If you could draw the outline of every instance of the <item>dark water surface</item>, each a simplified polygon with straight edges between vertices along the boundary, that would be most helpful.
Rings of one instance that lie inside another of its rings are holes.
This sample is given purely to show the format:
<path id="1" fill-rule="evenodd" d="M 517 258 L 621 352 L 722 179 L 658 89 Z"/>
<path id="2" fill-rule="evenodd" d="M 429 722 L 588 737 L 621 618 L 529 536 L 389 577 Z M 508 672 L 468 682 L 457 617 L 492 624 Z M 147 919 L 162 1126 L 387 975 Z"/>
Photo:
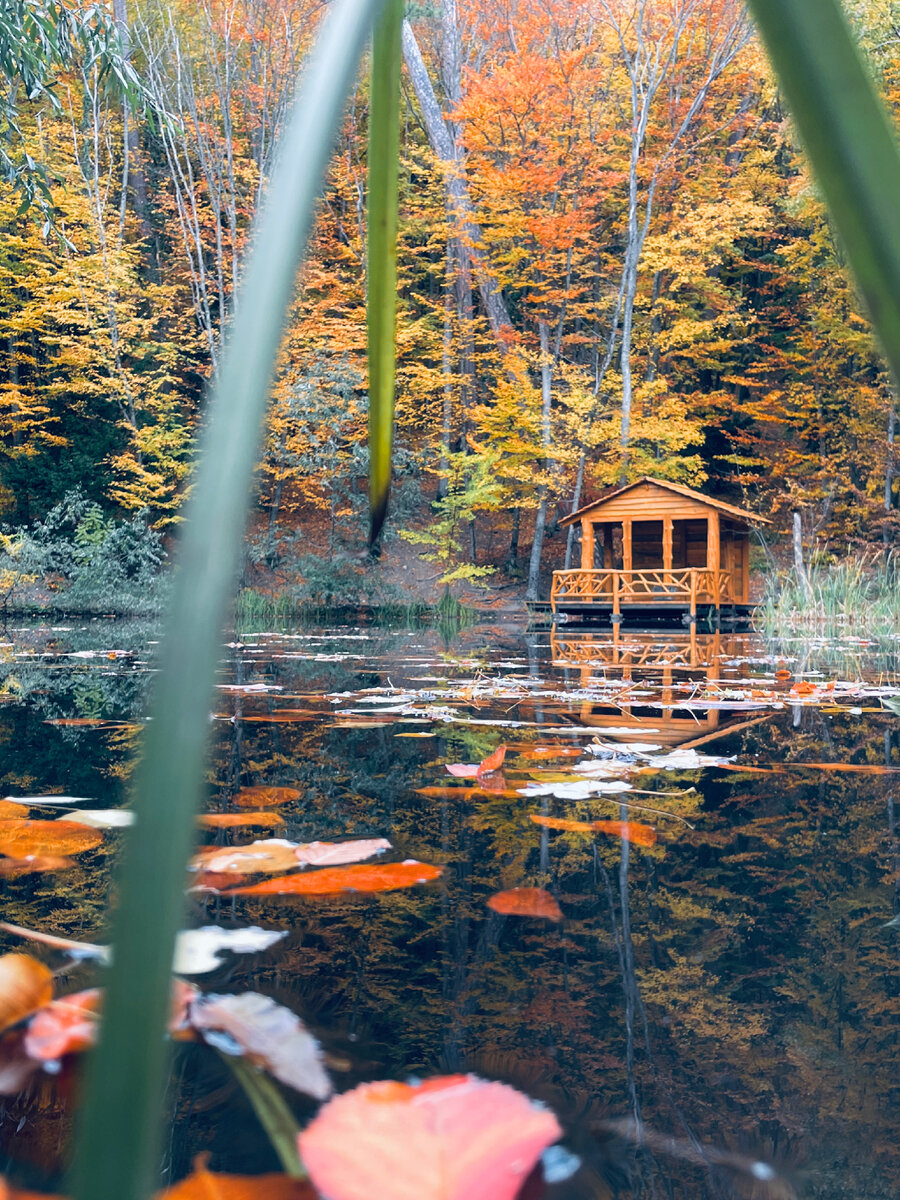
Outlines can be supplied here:
<path id="1" fill-rule="evenodd" d="M 900 678 L 895 653 L 864 644 L 770 647 L 750 636 L 621 635 L 482 626 L 445 641 L 436 631 L 340 629 L 250 634 L 228 648 L 214 716 L 209 811 L 228 812 L 239 788 L 263 785 L 296 787 L 302 798 L 279 808 L 286 825 L 272 833 L 299 842 L 369 837 L 390 838 L 389 860 L 416 859 L 444 867 L 440 881 L 407 890 L 336 898 L 191 896 L 186 924 L 288 930 L 288 937 L 266 952 L 232 956 L 214 973 L 193 978 L 205 991 L 260 991 L 298 1012 L 321 1040 L 339 1090 L 367 1080 L 471 1071 L 507 1082 L 554 1108 L 582 1165 L 576 1175 L 547 1189 L 550 1197 L 684 1197 L 785 1196 L 876 1198 L 900 1195 L 900 1144 L 896 1132 L 900 1069 L 900 929 L 883 927 L 900 907 L 900 852 L 895 821 L 900 761 L 900 718 L 880 704 Z M 0 796 L 63 792 L 101 809 L 125 805 L 152 675 L 152 632 L 133 626 L 73 623 L 68 629 L 13 630 L 0 650 Z M 174 1117 L 161 1168 L 169 1182 L 185 1174 L 203 1150 L 217 1171 L 250 1172 L 278 1169 L 255 1118 L 219 1057 L 206 1046 L 178 1047 L 169 1098 Z M 4 920 L 72 938 L 102 942 L 119 831 L 67 871 L 1 881 Z M 51 1188 L 65 1160 L 76 1080 L 69 1067 L 0 1102 L 0 1171 L 25 1184 Z M 629 778 L 633 790 L 675 795 L 589 792 L 573 769 L 579 758 L 543 757 L 542 747 L 588 747 L 638 766 L 677 748 L 758 768 L 755 772 L 682 763 Z M 530 814 L 581 820 L 627 819 L 656 827 L 654 847 L 537 826 Z M 485 905 L 496 891 L 523 885 L 546 887 L 563 908 L 563 922 L 497 914 Z M 482 787 L 449 777 L 444 763 L 477 763 L 501 743 L 509 745 L 503 776 Z M 92 985 L 98 969 L 42 947 L 30 948 L 60 972 L 62 992 Z M 241 845 L 267 832 L 202 832 L 197 844 Z M 650 1144 L 638 1149 L 616 1121 L 641 1120 Z M 301 1121 L 316 1106 L 291 1095 Z M 22 949 L 20 940 L 2 934 L 1 950 Z"/>

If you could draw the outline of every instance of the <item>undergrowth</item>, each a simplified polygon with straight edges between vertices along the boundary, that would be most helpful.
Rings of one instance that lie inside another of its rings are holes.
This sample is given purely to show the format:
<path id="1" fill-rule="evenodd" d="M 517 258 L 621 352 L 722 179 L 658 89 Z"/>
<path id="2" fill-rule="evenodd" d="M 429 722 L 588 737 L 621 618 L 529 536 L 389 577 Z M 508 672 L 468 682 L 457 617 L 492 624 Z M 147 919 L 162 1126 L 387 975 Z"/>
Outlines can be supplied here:
<path id="1" fill-rule="evenodd" d="M 787 633 L 807 633 L 822 637 L 841 637 L 852 636 L 879 637 L 900 636 L 900 575 L 896 555 L 884 556 L 861 555 L 835 563 L 812 565 L 808 572 L 808 587 L 793 570 L 775 573 L 767 578 L 763 598 L 754 615 L 755 627 L 771 638 Z"/>

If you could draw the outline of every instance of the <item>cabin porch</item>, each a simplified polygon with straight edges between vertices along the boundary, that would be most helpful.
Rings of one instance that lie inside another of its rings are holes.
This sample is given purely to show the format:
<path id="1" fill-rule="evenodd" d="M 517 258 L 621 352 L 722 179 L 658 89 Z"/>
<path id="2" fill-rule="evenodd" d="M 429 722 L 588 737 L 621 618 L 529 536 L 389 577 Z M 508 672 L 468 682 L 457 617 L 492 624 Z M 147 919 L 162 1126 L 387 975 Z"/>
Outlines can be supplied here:
<path id="1" fill-rule="evenodd" d="M 580 567 L 554 572 L 550 599 L 552 612 L 579 615 L 611 615 L 615 622 L 624 614 L 682 614 L 693 620 L 704 610 L 719 614 L 723 607 L 736 612 L 749 610 L 749 520 L 755 519 L 752 514 L 679 485 L 645 478 L 581 509 L 562 521 L 580 528 Z"/>

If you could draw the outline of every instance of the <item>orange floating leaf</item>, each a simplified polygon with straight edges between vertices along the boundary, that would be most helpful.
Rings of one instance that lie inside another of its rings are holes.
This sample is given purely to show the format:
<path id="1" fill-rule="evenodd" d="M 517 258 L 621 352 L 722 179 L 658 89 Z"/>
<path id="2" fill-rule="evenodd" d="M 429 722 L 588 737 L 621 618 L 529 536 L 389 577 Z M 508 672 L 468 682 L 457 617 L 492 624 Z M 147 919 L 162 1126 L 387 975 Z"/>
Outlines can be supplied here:
<path id="1" fill-rule="evenodd" d="M 506 744 L 501 744 L 477 766 L 477 774 L 479 777 L 499 770 L 503 765 L 507 749 Z"/>
<path id="2" fill-rule="evenodd" d="M 239 808 L 263 808 L 285 804 L 300 799 L 302 794 L 299 790 L 287 787 L 253 786 L 241 789 L 233 798 L 233 803 Z"/>
<path id="3" fill-rule="evenodd" d="M 543 888 L 519 887 L 496 893 L 486 902 L 489 907 L 500 914 L 544 918 L 555 921 L 562 921 L 563 914 L 555 898 Z"/>
<path id="4" fill-rule="evenodd" d="M 377 864 L 361 864 L 349 866 L 325 868 L 316 871 L 299 873 L 265 881 L 254 885 L 228 889 L 223 895 L 336 895 L 345 892 L 378 892 L 399 889 L 430 881 L 440 876 L 441 868 L 412 860 L 399 863 Z"/>
<path id="5" fill-rule="evenodd" d="M 251 828 L 274 828 L 284 825 L 284 819 L 279 813 L 222 813 L 202 814 L 197 817 L 197 823 L 200 827 L 213 829 L 218 828 L 244 827 Z"/>
<path id="6" fill-rule="evenodd" d="M 0 802 L 0 820 L 7 819 L 21 819 L 27 816 L 29 810 L 26 806 L 3 798 Z"/>
<path id="7" fill-rule="evenodd" d="M 28 874 L 65 870 L 74 867 L 75 863 L 69 858 L 50 855 L 29 855 L 21 858 L 5 857 L 0 858 L 0 877 L 13 878 Z"/>
<path id="8" fill-rule="evenodd" d="M 0 853 L 14 857 L 23 857 L 48 853 L 65 855 L 83 852 L 94 848 L 102 843 L 104 835 L 96 829 L 77 822 L 64 819 L 48 820 L 6 819 L 0 821 Z"/>
<path id="9" fill-rule="evenodd" d="M 818 689 L 813 685 L 806 681 L 800 680 L 793 684 L 790 690 L 791 694 L 799 696 L 808 696 L 816 693 Z"/>
<path id="10" fill-rule="evenodd" d="M 635 822 L 603 820 L 589 822 L 565 818 L 557 818 L 530 813 L 530 821 L 544 827 L 562 831 L 593 833 L 600 832 L 615 835 L 640 846 L 653 846 L 657 839 L 656 829 L 651 826 Z"/>
<path id="11" fill-rule="evenodd" d="M 791 679 L 792 675 L 791 671 L 785 668 L 778 668 L 774 673 L 774 678 L 782 683 Z"/>
<path id="12" fill-rule="evenodd" d="M 193 1174 L 156 1196 L 156 1200 L 317 1200 L 317 1194 L 309 1183 L 278 1174 L 268 1174 L 256 1176 L 243 1176 L 208 1172 L 204 1166 L 198 1164 Z M 19 1195 L 13 1194 L 9 1200 L 19 1200 Z M 0 1200 L 5 1200 L 1 1191 Z"/>
<path id="13" fill-rule="evenodd" d="M 194 857 L 190 865 L 191 869 L 204 871 L 213 874 L 235 874 L 270 873 L 287 871 L 298 866 L 294 844 L 277 838 L 253 842 L 249 845 L 227 848 L 216 847 L 203 849 Z"/>
<path id="14" fill-rule="evenodd" d="M 13 953 L 0 956 L 0 1032 L 18 1023 L 51 1001 L 53 996 L 53 974 L 44 964 L 29 955 Z"/>
<path id="15" fill-rule="evenodd" d="M 549 746 L 537 746 L 520 750 L 521 757 L 534 760 L 568 757 L 582 757 L 585 753 L 580 747 L 568 746 L 553 747 Z"/>
<path id="16" fill-rule="evenodd" d="M 417 1085 L 383 1082 L 365 1084 L 330 1101 L 298 1138 L 301 1156 L 317 1189 L 333 1200 L 513 1200 L 545 1149 L 562 1134 L 555 1116 L 511 1087 L 472 1076 L 451 1076 L 427 1080 Z"/>
<path id="17" fill-rule="evenodd" d="M 32 1059 L 42 1062 L 56 1061 L 69 1053 L 79 1053 L 91 1047 L 95 1042 L 102 992 L 97 988 L 92 988 L 54 1001 L 37 1012 L 30 1023 L 24 1038 L 24 1049 Z"/>

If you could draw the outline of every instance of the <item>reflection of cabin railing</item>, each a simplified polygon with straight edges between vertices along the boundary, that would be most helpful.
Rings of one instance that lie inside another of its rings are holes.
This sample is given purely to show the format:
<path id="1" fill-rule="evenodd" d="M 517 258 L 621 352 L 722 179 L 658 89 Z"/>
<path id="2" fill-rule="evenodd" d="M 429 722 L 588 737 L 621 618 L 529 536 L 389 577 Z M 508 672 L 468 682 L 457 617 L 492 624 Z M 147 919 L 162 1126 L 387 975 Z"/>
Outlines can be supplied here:
<path id="1" fill-rule="evenodd" d="M 554 612 L 561 603 L 570 604 L 611 606 L 613 614 L 620 613 L 622 605 L 686 605 L 694 615 L 699 604 L 717 606 L 734 602 L 731 572 L 722 569 L 690 568 L 669 570 L 659 569 L 646 570 L 580 569 L 554 572 L 551 594 L 551 605 Z"/>

